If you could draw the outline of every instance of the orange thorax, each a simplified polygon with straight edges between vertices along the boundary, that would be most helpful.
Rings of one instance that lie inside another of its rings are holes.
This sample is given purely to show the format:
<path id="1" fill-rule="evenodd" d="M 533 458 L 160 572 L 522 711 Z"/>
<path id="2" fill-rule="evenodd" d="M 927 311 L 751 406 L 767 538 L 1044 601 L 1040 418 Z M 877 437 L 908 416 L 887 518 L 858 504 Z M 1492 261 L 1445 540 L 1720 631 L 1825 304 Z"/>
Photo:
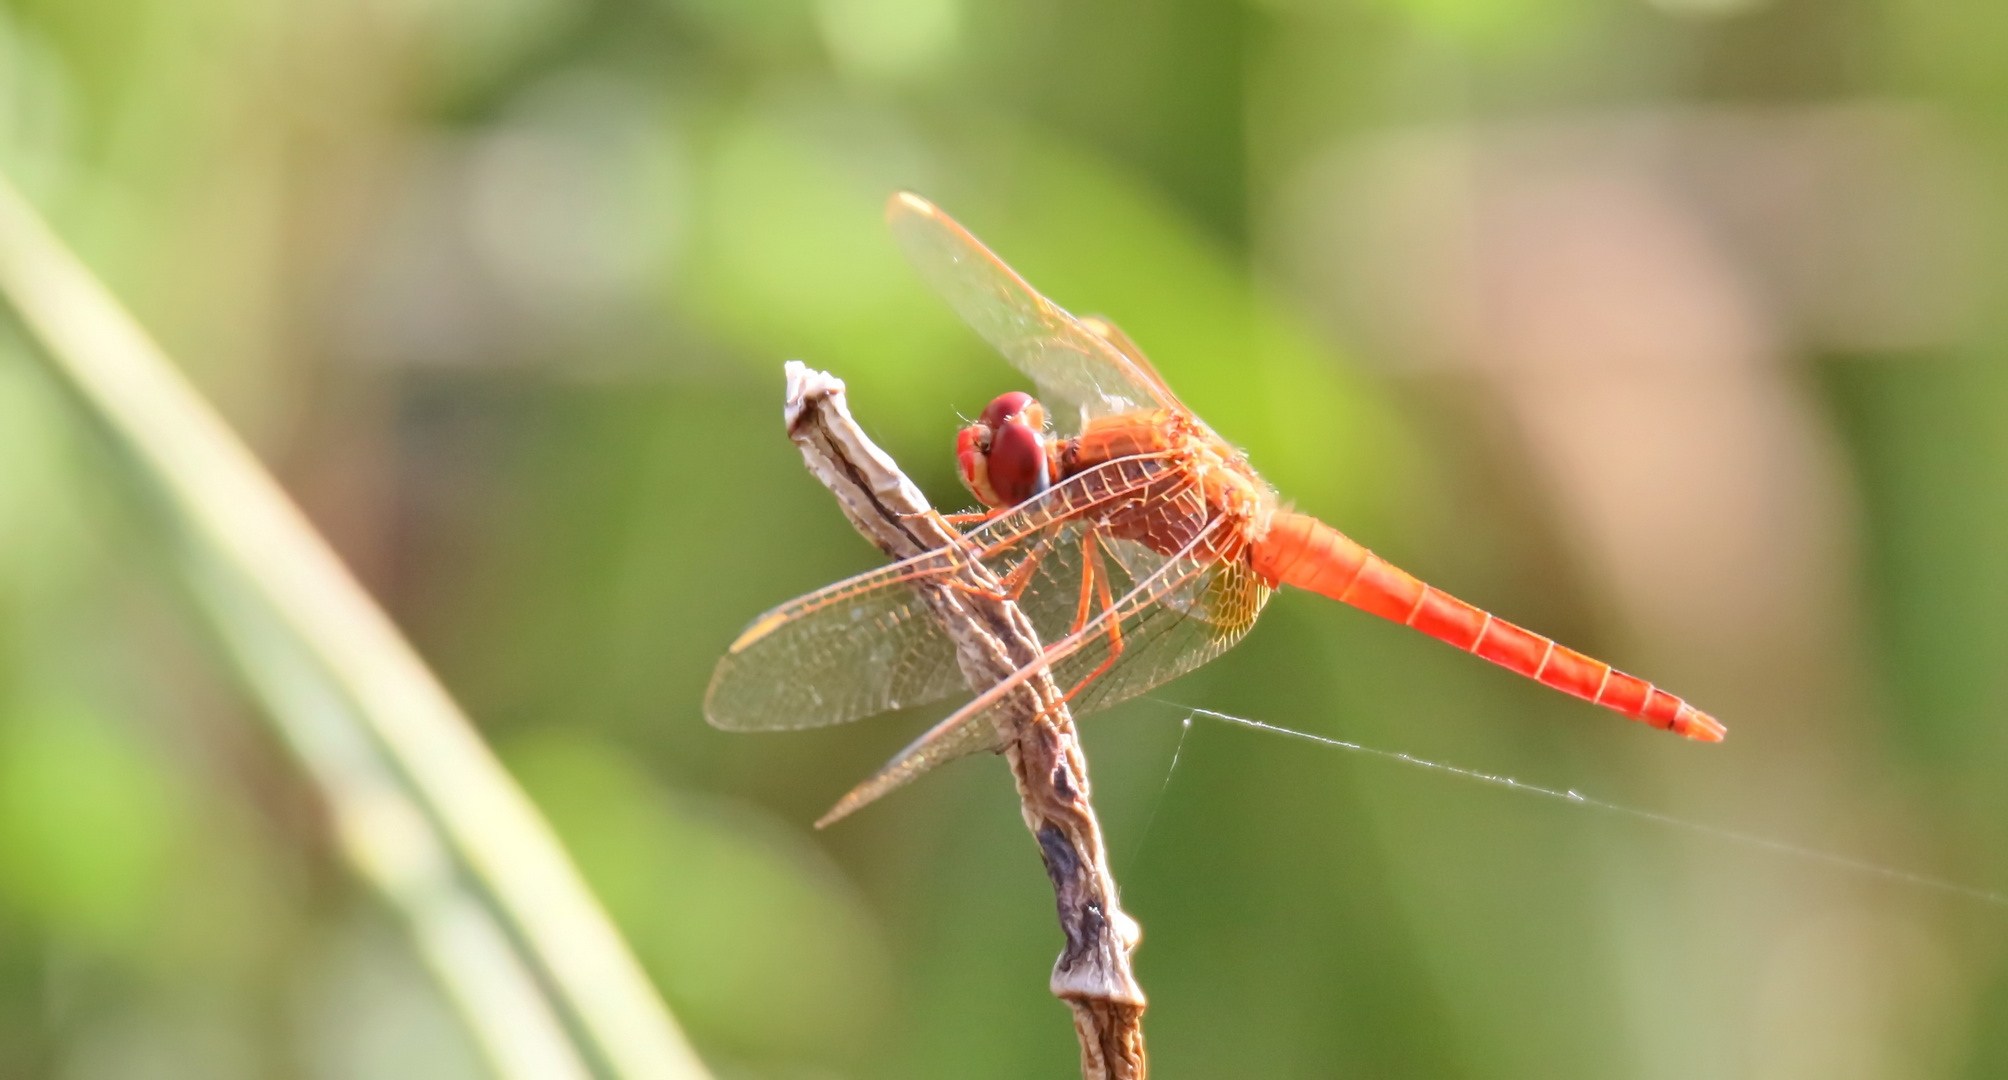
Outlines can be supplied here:
<path id="1" fill-rule="evenodd" d="M 1237 558 L 1243 553 L 1267 504 L 1263 486 L 1238 452 L 1187 413 L 1169 409 L 1151 409 L 1089 420 L 1078 437 L 1057 442 L 1052 448 L 1054 475 L 1061 481 L 1114 460 L 1130 457 L 1157 457 L 1165 462 L 1162 478 L 1105 519 L 1113 535 L 1138 542 L 1168 557 L 1184 550 L 1205 525 L 1222 516 L 1230 519 L 1191 554 L 1195 558 Z"/>

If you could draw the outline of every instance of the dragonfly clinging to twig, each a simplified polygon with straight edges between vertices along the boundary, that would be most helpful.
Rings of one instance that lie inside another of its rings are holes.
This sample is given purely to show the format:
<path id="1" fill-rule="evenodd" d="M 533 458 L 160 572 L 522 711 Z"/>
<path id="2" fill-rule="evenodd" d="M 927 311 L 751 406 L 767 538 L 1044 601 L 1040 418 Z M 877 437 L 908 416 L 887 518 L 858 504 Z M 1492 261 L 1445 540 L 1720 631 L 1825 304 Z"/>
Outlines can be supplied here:
<path id="1" fill-rule="evenodd" d="M 1720 742 L 1725 727 L 1677 696 L 1427 585 L 1316 518 L 1286 508 L 1241 454 L 1181 403 L 1138 348 L 1106 319 L 1074 317 L 1041 295 L 950 217 L 919 196 L 901 192 L 888 205 L 888 222 L 915 267 L 971 327 L 1033 381 L 1040 394 L 1003 393 L 957 435 L 960 476 L 983 506 L 959 544 L 910 558 L 802 596 L 757 618 L 720 659 L 706 698 L 706 716 L 718 727 L 736 730 L 792 729 L 839 723 L 948 696 L 965 687 L 951 639 L 916 589 L 967 588 L 969 560 L 981 561 L 997 597 L 1015 600 L 1046 643 L 1045 652 L 938 723 L 832 810 L 831 821 L 944 760 L 1002 745 L 996 717 L 1003 697 L 1040 673 L 1050 673 L 1076 715 L 1108 707 L 1198 667 L 1239 641 L 1281 584 L 1317 592 L 1417 630 L 1546 685 L 1690 739 Z"/>

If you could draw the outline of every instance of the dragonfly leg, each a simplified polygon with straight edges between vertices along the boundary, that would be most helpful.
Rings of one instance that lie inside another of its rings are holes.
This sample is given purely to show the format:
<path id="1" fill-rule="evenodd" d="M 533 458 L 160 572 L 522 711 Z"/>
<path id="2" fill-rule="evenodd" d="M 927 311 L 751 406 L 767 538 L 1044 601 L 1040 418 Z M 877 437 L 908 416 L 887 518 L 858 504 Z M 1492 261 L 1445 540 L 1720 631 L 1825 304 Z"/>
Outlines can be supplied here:
<path id="1" fill-rule="evenodd" d="M 1096 578 L 1103 576 L 1099 545 L 1096 539 L 1097 528 L 1090 528 L 1082 536 L 1082 577 L 1080 594 L 1076 617 L 1069 631 L 1069 636 L 1080 632 L 1089 619 Z M 1105 593 L 1107 588 L 1105 582 L 1102 588 Z"/>
<path id="2" fill-rule="evenodd" d="M 1047 538 L 1037 545 L 1001 583 L 1005 586 L 1003 598 L 1013 601 L 1018 600 L 1028 586 L 1039 565 L 1052 549 L 1052 540 Z"/>
<path id="3" fill-rule="evenodd" d="M 1041 562 L 1051 549 L 1053 541 L 1049 538 L 1041 541 L 1000 581 L 997 589 L 991 589 L 950 578 L 941 583 L 948 587 L 967 594 L 998 601 L 1016 601 L 1022 596 Z"/>
<path id="4" fill-rule="evenodd" d="M 1124 652 L 1120 618 L 1115 613 L 1115 606 L 1106 570 L 1101 565 L 1101 551 L 1098 545 L 1089 551 L 1084 574 L 1083 622 L 1076 625 L 1076 633 L 1084 623 L 1088 596 L 1086 578 L 1093 578 L 1095 595 L 1099 598 L 1104 616 L 1108 619 L 1109 654 L 1104 661 L 1066 692 L 1060 703 L 1068 702 L 1112 667 Z"/>
<path id="5" fill-rule="evenodd" d="M 1009 508 L 998 508 L 945 514 L 932 508 L 920 513 L 897 515 L 904 521 L 920 519 L 930 519 L 951 527 L 984 523 L 1009 512 Z"/>
<path id="6" fill-rule="evenodd" d="M 999 510 L 986 510 L 947 514 L 941 514 L 936 512 L 935 516 L 945 523 L 955 526 L 970 524 L 977 524 L 989 521 L 1003 512 Z"/>

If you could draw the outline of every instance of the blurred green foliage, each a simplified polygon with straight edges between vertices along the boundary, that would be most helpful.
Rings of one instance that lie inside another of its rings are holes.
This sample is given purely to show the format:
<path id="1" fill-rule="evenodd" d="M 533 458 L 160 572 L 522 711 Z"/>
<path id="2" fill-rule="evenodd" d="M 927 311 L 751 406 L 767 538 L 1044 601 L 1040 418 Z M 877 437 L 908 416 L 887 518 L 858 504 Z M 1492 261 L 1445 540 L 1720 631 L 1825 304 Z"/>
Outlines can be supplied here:
<path id="1" fill-rule="evenodd" d="M 91 712 L 74 708 L 46 707 L 16 715 L 0 753 L 0 792 L 5 801 L 0 820 L 7 850 L 5 889 L 11 902 L 25 915 L 91 945 L 114 948 L 138 944 L 172 858 L 171 842 L 187 829 L 181 810 L 159 765 Z"/>
<path id="2" fill-rule="evenodd" d="M 711 731 L 698 707 L 715 656 L 755 612 L 874 563 L 780 432 L 780 361 L 797 356 L 846 378 L 859 419 L 943 505 L 963 502 L 947 451 L 959 420 L 1017 381 L 908 271 L 879 221 L 885 196 L 907 186 L 943 204 L 1061 304 L 1114 317 L 1193 405 L 1292 499 L 1441 586 L 1670 686 L 1730 724 L 1722 748 L 1680 746 L 1315 597 L 1281 596 L 1247 643 L 1163 696 L 1995 888 L 2008 887 L 2008 559 L 2003 210 L 2008 207 L 2008 15 L 1985 0 L 1091 0 L 322 0 L 7 0 L 0 4 L 0 161 L 262 453 L 502 748 L 721 1077 L 1069 1075 L 1077 1050 L 1045 982 L 1057 941 L 1049 892 L 1001 764 L 963 762 L 824 835 L 805 825 L 921 727 L 922 714 L 770 738 Z M 2008 1070 L 2008 963 L 2000 908 L 1199 722 L 1168 779 L 1181 711 L 1146 700 L 1089 723 L 1085 738 L 1126 905 L 1141 919 L 1152 1058 L 1159 1076 L 1988 1077 Z M 174 552 L 89 430 L 12 335 L 0 344 L 0 1077 L 476 1076 L 453 1014 L 335 859 L 312 793 L 262 727 L 174 580 Z M 1661 369 L 1613 347 L 1561 369 L 1569 342 L 1676 342 Z M 1565 296 L 1543 269 L 1573 257 L 1597 268 Z"/>
<path id="3" fill-rule="evenodd" d="M 825 1052 L 865 1053 L 883 1019 L 888 980 L 881 945 L 862 903 L 838 871 L 796 834 L 728 803 L 714 804 L 663 790 L 629 761 L 601 745 L 547 734 L 535 736 L 512 757 L 516 773 L 547 814 L 680 1017 L 736 1052 L 812 1055 Z"/>

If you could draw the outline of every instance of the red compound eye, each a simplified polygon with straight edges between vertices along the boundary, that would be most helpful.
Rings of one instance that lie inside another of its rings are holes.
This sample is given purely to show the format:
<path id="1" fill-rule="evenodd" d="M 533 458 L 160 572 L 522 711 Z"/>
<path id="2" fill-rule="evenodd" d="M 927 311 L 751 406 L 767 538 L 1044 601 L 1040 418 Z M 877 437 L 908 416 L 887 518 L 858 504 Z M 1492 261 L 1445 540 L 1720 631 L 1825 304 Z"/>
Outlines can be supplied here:
<path id="1" fill-rule="evenodd" d="M 958 433 L 957 454 L 959 471 L 965 484 L 987 507 L 1000 508 L 1015 505 L 1048 489 L 1053 473 L 1044 438 L 1045 414 L 1039 403 L 1029 393 L 1014 391 L 997 396 L 975 422 Z"/>
<path id="2" fill-rule="evenodd" d="M 1030 406 L 1036 406 L 1036 401 L 1031 395 L 1022 391 L 1013 391 L 998 396 L 987 406 L 977 421 L 995 431 L 1008 420 L 1018 417 Z"/>
<path id="3" fill-rule="evenodd" d="M 1030 425 L 1018 420 L 1009 420 L 993 429 L 992 443 L 987 462 L 987 476 L 990 487 L 1005 505 L 1014 505 L 1045 491 L 1050 484 L 1049 463 L 1041 433 Z"/>

